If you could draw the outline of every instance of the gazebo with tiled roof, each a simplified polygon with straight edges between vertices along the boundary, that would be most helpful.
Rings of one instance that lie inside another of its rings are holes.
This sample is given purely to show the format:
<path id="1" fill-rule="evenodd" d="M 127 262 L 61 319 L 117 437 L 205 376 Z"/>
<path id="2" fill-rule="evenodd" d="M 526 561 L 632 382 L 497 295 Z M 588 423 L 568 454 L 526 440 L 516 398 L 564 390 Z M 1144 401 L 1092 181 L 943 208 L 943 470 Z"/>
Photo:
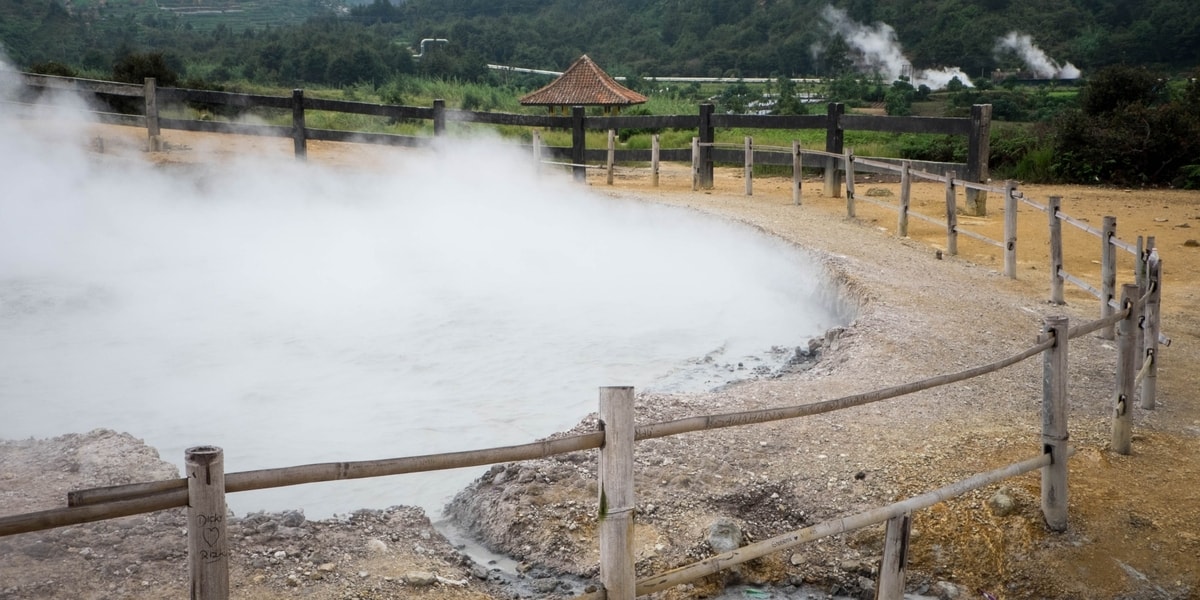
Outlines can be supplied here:
<path id="1" fill-rule="evenodd" d="M 570 67 L 551 83 L 521 98 L 519 104 L 533 106 L 547 106 L 553 115 L 556 107 L 561 107 L 564 115 L 570 106 L 602 106 L 605 114 L 618 114 L 622 107 L 645 103 L 648 98 L 619 84 L 585 54 L 573 63 Z"/>

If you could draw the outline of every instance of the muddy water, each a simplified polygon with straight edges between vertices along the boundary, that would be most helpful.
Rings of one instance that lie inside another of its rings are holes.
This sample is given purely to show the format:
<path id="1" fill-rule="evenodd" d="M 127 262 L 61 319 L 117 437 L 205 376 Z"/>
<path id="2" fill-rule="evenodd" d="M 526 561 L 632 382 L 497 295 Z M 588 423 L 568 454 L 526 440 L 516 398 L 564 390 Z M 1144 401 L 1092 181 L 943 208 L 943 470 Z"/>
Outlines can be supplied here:
<path id="1" fill-rule="evenodd" d="M 5 411 L 0 437 L 48 436 L 105 427 L 141 436 L 167 459 L 181 464 L 185 447 L 210 444 L 224 447 L 228 471 L 437 453 L 526 442 L 572 425 L 595 408 L 598 386 L 620 385 L 677 390 L 701 389 L 770 369 L 790 357 L 790 349 L 840 323 L 819 268 L 802 252 L 740 226 L 677 210 L 596 196 L 570 183 L 535 178 L 532 167 L 479 141 L 421 156 L 387 174 L 331 172 L 315 167 L 237 164 L 217 169 L 165 173 L 130 161 L 97 161 L 79 154 L 70 137 L 36 140 L 15 123 L 0 119 L 0 151 L 15 179 L 0 200 L 0 397 Z M 312 519 L 360 508 L 413 503 L 433 512 L 479 472 L 465 469 L 441 473 L 322 484 L 232 495 L 229 506 L 238 512 L 302 507 Z M 65 175 L 46 177 L 56 163 L 71 165 Z"/>

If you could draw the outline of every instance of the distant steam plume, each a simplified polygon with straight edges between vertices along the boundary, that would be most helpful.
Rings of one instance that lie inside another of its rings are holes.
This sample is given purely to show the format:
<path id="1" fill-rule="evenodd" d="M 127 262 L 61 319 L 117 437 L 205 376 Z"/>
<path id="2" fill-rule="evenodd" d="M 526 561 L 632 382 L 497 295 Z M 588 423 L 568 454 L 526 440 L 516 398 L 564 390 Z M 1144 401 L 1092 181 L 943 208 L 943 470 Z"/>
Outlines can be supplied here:
<path id="1" fill-rule="evenodd" d="M 1033 73 L 1037 78 L 1050 79 L 1076 79 L 1080 77 L 1081 71 L 1069 62 L 1061 65 L 1050 57 L 1033 43 L 1032 36 L 1012 31 L 1002 38 L 998 38 L 994 49 L 997 59 L 1008 52 L 1014 53 L 1021 58 L 1027 70 Z"/>
<path id="2" fill-rule="evenodd" d="M 826 4 L 821 16 L 831 28 L 838 35 L 854 50 L 857 66 L 861 71 L 881 74 L 887 81 L 894 81 L 907 75 L 914 86 L 926 85 L 933 89 L 943 89 L 955 76 L 966 86 L 971 86 L 969 77 L 957 66 L 938 69 L 914 69 L 903 53 L 894 28 L 885 23 L 879 22 L 869 26 L 850 19 L 845 11 Z"/>

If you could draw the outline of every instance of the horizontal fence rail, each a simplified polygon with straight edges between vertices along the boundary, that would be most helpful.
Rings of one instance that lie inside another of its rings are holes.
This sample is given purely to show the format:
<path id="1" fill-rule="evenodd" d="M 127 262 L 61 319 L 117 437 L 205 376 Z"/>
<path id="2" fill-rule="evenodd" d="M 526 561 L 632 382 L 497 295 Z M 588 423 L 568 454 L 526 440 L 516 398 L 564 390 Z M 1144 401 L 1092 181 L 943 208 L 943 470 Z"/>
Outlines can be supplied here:
<path id="1" fill-rule="evenodd" d="M 717 154 L 712 146 L 716 127 L 826 131 L 825 153 L 812 155 L 835 159 L 843 153 L 844 130 L 856 130 L 901 133 L 925 133 L 966 136 L 968 140 L 968 163 L 957 165 L 972 182 L 985 183 L 988 171 L 986 146 L 989 138 L 991 105 L 972 106 L 972 118 L 910 117 L 882 117 L 845 114 L 844 104 L 830 104 L 828 115 L 716 115 L 711 104 L 702 104 L 697 115 L 587 116 L 582 107 L 574 107 L 571 116 L 537 115 L 482 112 L 446 108 L 439 99 L 432 108 L 377 104 L 307 97 L 302 90 L 294 90 L 292 96 L 281 96 L 173 88 L 157 88 L 153 77 L 141 85 L 30 74 L 22 74 L 26 87 L 37 90 L 59 90 L 105 98 L 144 98 L 144 115 L 122 115 L 121 123 L 148 127 L 152 148 L 157 147 L 160 128 L 287 137 L 296 139 L 296 158 L 303 159 L 307 153 L 303 142 L 309 139 L 328 141 L 351 141 L 399 146 L 422 146 L 426 144 L 410 136 L 316 131 L 305 127 L 303 111 L 325 111 L 376 116 L 394 119 L 433 120 L 434 136 L 443 135 L 447 122 L 560 129 L 572 131 L 573 147 L 547 151 L 558 157 L 570 157 L 570 165 L 580 165 L 593 158 L 587 153 L 584 130 L 653 129 L 695 129 L 702 144 L 698 175 L 701 188 L 713 187 L 713 167 L 716 162 L 740 162 L 736 157 Z M 159 119 L 159 103 L 221 106 L 246 110 L 256 109 L 293 110 L 292 128 L 266 129 L 227 122 L 223 125 L 199 124 L 203 120 Z M 832 162 L 824 165 L 827 193 L 838 194 L 840 176 Z M 620 150 L 614 159 L 620 162 L 649 160 L 641 152 Z M 790 160 L 765 155 L 762 164 L 790 164 Z M 663 156 L 662 160 L 687 160 L 674 156 Z M 575 167 L 575 177 L 582 178 L 582 169 Z"/>
<path id="2" fill-rule="evenodd" d="M 719 428 L 756 424 L 823 413 L 889 399 L 999 371 L 1038 354 L 1058 350 L 1065 354 L 1065 340 L 1094 331 L 1114 322 L 1131 323 L 1138 304 L 1151 301 L 1152 292 L 1135 299 L 1130 296 L 1123 310 L 1104 319 L 1066 330 L 1064 318 L 1047 319 L 1047 331 L 1027 349 L 988 364 L 891 387 L 825 401 L 791 407 L 702 416 L 633 427 L 630 419 L 631 442 Z M 322 464 L 235 473 L 224 476 L 222 493 L 317 482 L 454 468 L 547 457 L 568 452 L 607 447 L 605 440 L 615 432 L 605 431 L 566 436 L 517 446 L 397 459 Z M 800 543 L 878 523 L 1024 472 L 1054 466 L 1053 455 L 1048 452 L 1038 457 L 974 476 L 922 495 L 848 517 L 839 518 L 770 539 L 636 582 L 636 594 L 652 593 Z M 189 478 L 76 491 L 69 496 L 76 507 L 0 518 L 0 536 L 189 505 Z M 1152 368 L 1152 362 L 1128 378 L 1129 382 L 1143 383 Z M 1052 380 L 1061 369 L 1045 376 Z M 1056 331 L 1067 333 L 1060 338 Z"/>
<path id="3" fill-rule="evenodd" d="M 834 519 L 738 548 L 659 575 L 637 580 L 637 595 L 644 595 L 662 591 L 761 557 L 822 538 L 849 532 L 886 521 L 891 518 L 925 508 L 1009 478 L 1049 466 L 1052 461 L 1048 453 L 1034 458 L 976 475 L 909 499 L 849 516 Z M 604 600 L 603 592 L 581 595 L 581 600 Z"/>

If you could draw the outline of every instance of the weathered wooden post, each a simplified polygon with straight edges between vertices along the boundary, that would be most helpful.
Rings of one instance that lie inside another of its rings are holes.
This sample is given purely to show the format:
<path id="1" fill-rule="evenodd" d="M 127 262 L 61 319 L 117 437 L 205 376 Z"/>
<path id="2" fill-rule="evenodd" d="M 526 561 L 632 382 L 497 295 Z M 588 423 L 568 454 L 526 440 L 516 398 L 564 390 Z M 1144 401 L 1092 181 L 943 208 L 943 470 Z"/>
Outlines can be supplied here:
<path id="1" fill-rule="evenodd" d="M 613 185 L 614 179 L 615 151 L 616 131 L 610 128 L 607 133 L 606 180 L 607 185 Z"/>
<path id="2" fill-rule="evenodd" d="M 1068 525 L 1068 472 L 1067 467 L 1069 431 L 1067 420 L 1068 410 L 1068 360 L 1069 322 L 1066 316 L 1051 316 L 1044 319 L 1043 333 L 1055 340 L 1055 344 L 1043 353 L 1043 379 L 1042 432 L 1043 454 L 1051 454 L 1051 463 L 1041 470 L 1041 500 L 1042 511 L 1048 528 L 1054 531 L 1065 531 Z"/>
<path id="3" fill-rule="evenodd" d="M 294 155 L 297 160 L 305 161 L 307 156 L 306 137 L 307 139 L 303 93 L 303 89 L 294 89 L 292 96 L 292 108 L 293 112 L 292 125 L 292 132 L 294 144 Z"/>
<path id="4" fill-rule="evenodd" d="M 446 116 L 445 103 L 444 99 L 434 99 L 432 108 L 433 110 L 433 132 L 435 137 L 439 137 L 444 135 L 446 130 Z"/>
<path id="5" fill-rule="evenodd" d="M 600 577 L 608 600 L 635 600 L 635 580 L 633 539 L 635 514 L 634 475 L 634 452 L 635 432 L 633 403 L 634 392 L 632 387 L 601 387 L 599 417 L 605 436 L 604 445 L 600 448 L 599 467 L 600 478 L 599 490 Z"/>
<path id="6" fill-rule="evenodd" d="M 846 107 L 841 103 L 829 103 L 827 108 L 826 131 L 826 146 L 825 151 L 832 154 L 843 154 L 844 134 L 841 125 L 841 117 L 844 113 Z M 831 198 L 839 197 L 841 186 L 839 164 L 839 159 L 831 156 L 826 158 L 826 164 L 824 176 L 824 195 Z"/>
<path id="7" fill-rule="evenodd" d="M 586 182 L 586 175 L 585 158 L 586 154 L 585 115 L 585 110 L 583 106 L 572 106 L 572 151 L 571 156 L 572 170 L 574 181 Z"/>
<path id="8" fill-rule="evenodd" d="M 651 164 L 652 170 L 651 175 L 652 187 L 659 187 L 660 179 L 660 134 L 652 134 Z"/>
<path id="9" fill-rule="evenodd" d="M 1138 333 L 1135 307 L 1138 288 L 1136 284 L 1123 284 L 1120 306 L 1122 310 L 1128 311 L 1126 317 L 1120 321 L 1117 332 L 1117 363 L 1116 386 L 1114 394 L 1113 407 L 1111 448 L 1116 453 L 1126 455 L 1131 454 L 1132 420 L 1132 404 L 1134 396 L 1134 355 L 1138 350 L 1140 339 Z"/>
<path id="10" fill-rule="evenodd" d="M 144 93 L 145 119 L 148 135 L 148 150 L 151 152 L 157 152 L 162 150 L 162 144 L 157 101 L 156 96 L 156 78 L 152 77 L 148 77 L 144 79 Z"/>
<path id="11" fill-rule="evenodd" d="M 542 167 L 542 143 L 540 131 L 535 129 L 532 132 L 532 147 L 535 170 L 536 173 L 540 174 Z"/>
<path id="12" fill-rule="evenodd" d="M 1150 258 L 1150 252 L 1146 251 L 1145 241 L 1140 234 L 1138 240 L 1138 255 L 1133 261 L 1133 280 L 1138 286 L 1138 298 L 1142 298 L 1150 289 L 1150 282 L 1146 277 L 1146 264 Z M 1138 335 L 1138 340 L 1133 367 L 1134 372 L 1141 373 L 1141 367 L 1146 357 L 1146 338 Z M 1146 320 L 1144 317 L 1141 324 L 1141 329 L 1146 330 Z M 1150 235 L 1150 244 L 1154 245 L 1154 236 Z M 1142 305 L 1142 314 L 1145 314 L 1145 305 Z"/>
<path id="13" fill-rule="evenodd" d="M 188 486 L 188 558 L 191 581 L 190 600 L 227 600 L 229 596 L 229 558 L 226 522 L 225 481 L 222 448 L 210 446 L 198 446 L 185 450 L 185 467 Z"/>
<path id="14" fill-rule="evenodd" d="M 855 187 L 854 156 L 852 148 L 847 148 L 844 153 L 845 177 L 847 215 L 851 218 L 856 217 L 855 202 Z"/>
<path id="15" fill-rule="evenodd" d="M 700 166 L 701 162 L 700 147 L 700 137 L 693 137 L 692 140 L 692 191 L 696 191 L 700 188 L 701 182 L 701 171 Z"/>
<path id="16" fill-rule="evenodd" d="M 1155 247 L 1150 245 L 1147 263 L 1147 276 L 1149 295 L 1144 310 L 1144 318 L 1145 326 L 1143 343 L 1144 347 L 1145 374 L 1142 380 L 1140 405 L 1143 409 L 1152 410 L 1156 407 L 1156 387 L 1159 349 L 1161 289 L 1161 262 Z"/>
<path id="17" fill-rule="evenodd" d="M 797 140 L 793 140 L 792 145 L 793 171 L 792 192 L 794 205 L 799 206 L 802 201 L 802 158 L 800 142 Z"/>
<path id="18" fill-rule="evenodd" d="M 1064 279 L 1062 275 L 1063 263 L 1062 230 L 1062 222 L 1058 215 L 1061 204 L 1061 196 L 1050 196 L 1048 201 L 1049 233 L 1051 302 L 1058 305 L 1065 304 L 1064 293 Z"/>
<path id="19" fill-rule="evenodd" d="M 1146 249 L 1145 241 L 1142 235 L 1138 235 L 1136 241 L 1136 247 L 1137 253 L 1135 259 L 1135 282 L 1148 289 L 1147 280 L 1147 270 L 1146 265 L 1148 258 L 1148 253 Z"/>
<path id="20" fill-rule="evenodd" d="M 745 153 L 744 164 L 745 196 L 753 196 L 753 167 L 754 163 L 753 152 L 753 142 L 751 136 L 745 136 L 744 141 L 744 155 Z"/>
<path id="21" fill-rule="evenodd" d="M 903 600 L 906 575 L 906 564 L 909 545 L 911 522 L 911 512 L 907 512 L 902 515 L 890 518 L 886 524 L 884 549 L 880 567 L 878 582 L 875 596 L 875 600 Z"/>
<path id="22" fill-rule="evenodd" d="M 946 173 L 945 192 L 947 240 L 947 253 L 952 256 L 957 255 L 957 220 L 956 193 L 954 181 L 956 174 L 953 170 Z"/>
<path id="23" fill-rule="evenodd" d="M 1017 242 L 1017 217 L 1018 205 L 1016 195 L 1017 182 L 1012 180 L 1006 180 L 1004 190 L 1005 197 L 1004 201 L 1005 219 L 1004 223 L 1005 241 L 1005 275 L 1013 280 L 1017 278 L 1016 246 Z"/>
<path id="24" fill-rule="evenodd" d="M 707 189 L 712 189 L 714 185 L 714 167 L 712 153 L 715 140 L 715 129 L 712 123 L 714 104 L 706 103 L 700 105 L 699 121 L 700 155 L 699 165 L 700 169 L 700 187 Z"/>
<path id="25" fill-rule="evenodd" d="M 911 198 L 911 160 L 905 160 L 901 162 L 901 184 L 898 217 L 897 236 L 903 238 L 908 236 L 909 215 Z"/>
<path id="26" fill-rule="evenodd" d="M 1100 314 L 1101 318 L 1105 318 L 1113 314 L 1114 310 L 1112 306 L 1116 291 L 1116 248 L 1111 242 L 1115 236 L 1116 222 L 1116 216 L 1105 216 L 1103 220 L 1103 226 L 1101 238 L 1102 247 L 1101 262 L 1101 309 Z M 1114 339 L 1114 327 L 1110 326 L 1101 330 L 1101 337 L 1110 340 Z"/>
<path id="27" fill-rule="evenodd" d="M 990 151 L 990 126 L 993 107 L 989 104 L 982 105 L 973 105 L 971 111 L 971 127 L 968 137 L 968 145 L 967 168 L 964 178 L 969 181 L 985 184 L 989 176 L 988 158 Z M 987 193 L 982 190 L 967 188 L 965 193 L 966 197 L 967 210 L 974 216 L 987 216 Z"/>

